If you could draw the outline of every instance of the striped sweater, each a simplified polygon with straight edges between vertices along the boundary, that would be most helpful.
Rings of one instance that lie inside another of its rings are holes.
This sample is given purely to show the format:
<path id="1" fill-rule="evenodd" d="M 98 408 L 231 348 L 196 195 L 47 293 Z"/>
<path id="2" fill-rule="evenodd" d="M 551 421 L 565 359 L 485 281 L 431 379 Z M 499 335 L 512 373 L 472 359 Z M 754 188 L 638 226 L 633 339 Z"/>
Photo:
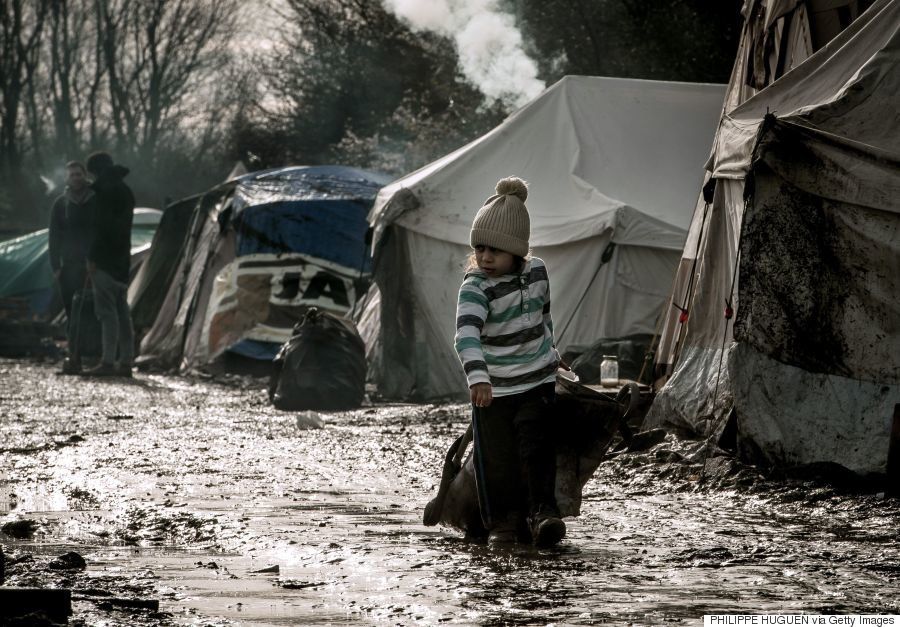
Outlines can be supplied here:
<path id="1" fill-rule="evenodd" d="M 530 258 L 520 273 L 491 278 L 477 269 L 467 273 L 459 291 L 455 346 L 470 386 L 479 383 L 490 383 L 493 387 L 493 396 L 498 397 L 524 392 L 541 384 L 555 381 L 559 357 L 554 344 L 550 305 L 549 280 L 546 267 L 540 258 Z"/>

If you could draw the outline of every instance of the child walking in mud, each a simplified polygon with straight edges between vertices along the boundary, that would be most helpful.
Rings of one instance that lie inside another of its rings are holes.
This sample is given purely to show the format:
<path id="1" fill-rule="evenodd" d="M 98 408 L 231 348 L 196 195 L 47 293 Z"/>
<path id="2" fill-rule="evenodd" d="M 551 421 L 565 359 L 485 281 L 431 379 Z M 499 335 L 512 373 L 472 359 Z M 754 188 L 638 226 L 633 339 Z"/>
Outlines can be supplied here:
<path id="1" fill-rule="evenodd" d="M 468 381 L 473 408 L 474 462 L 479 506 L 490 544 L 510 543 L 526 537 L 539 546 L 553 545 L 563 538 L 566 530 L 555 503 L 555 454 L 550 431 L 551 414 L 559 356 L 555 347 L 550 312 L 550 291 L 547 270 L 541 259 L 529 256 L 530 219 L 525 203 L 528 194 L 525 181 L 512 176 L 496 183 L 496 194 L 488 198 L 475 217 L 469 238 L 473 250 L 458 297 L 455 345 Z"/>

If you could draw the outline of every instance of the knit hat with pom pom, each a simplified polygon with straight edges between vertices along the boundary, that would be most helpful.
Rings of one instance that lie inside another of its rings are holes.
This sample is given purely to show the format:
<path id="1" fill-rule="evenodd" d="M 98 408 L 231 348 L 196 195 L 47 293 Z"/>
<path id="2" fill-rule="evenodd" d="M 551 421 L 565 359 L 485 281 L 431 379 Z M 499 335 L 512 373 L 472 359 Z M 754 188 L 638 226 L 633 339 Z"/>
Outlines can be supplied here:
<path id="1" fill-rule="evenodd" d="M 527 197 L 527 182 L 517 177 L 509 177 L 499 181 L 495 187 L 496 194 L 487 199 L 474 218 L 470 236 L 470 243 L 473 248 L 479 245 L 487 246 L 508 252 L 519 257 L 525 257 L 529 252 L 530 221 L 528 211 L 524 203 Z"/>

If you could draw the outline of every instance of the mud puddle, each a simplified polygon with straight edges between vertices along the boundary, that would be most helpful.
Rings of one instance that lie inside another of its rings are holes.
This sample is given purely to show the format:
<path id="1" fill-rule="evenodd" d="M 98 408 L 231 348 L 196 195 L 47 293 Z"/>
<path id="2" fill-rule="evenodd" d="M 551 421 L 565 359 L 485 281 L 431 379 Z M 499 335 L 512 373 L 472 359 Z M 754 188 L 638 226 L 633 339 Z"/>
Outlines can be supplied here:
<path id="1" fill-rule="evenodd" d="M 7 585 L 63 585 L 76 591 L 72 624 L 136 625 L 438 624 L 702 624 L 702 614 L 739 612 L 900 613 L 900 507 L 895 499 L 808 482 L 773 481 L 722 458 L 715 473 L 704 473 L 699 443 L 667 438 L 643 451 L 622 454 L 604 462 L 586 489 L 581 517 L 570 521 L 567 539 L 551 551 L 521 547 L 499 550 L 462 540 L 456 532 L 421 526 L 422 508 L 435 492 L 444 450 L 466 425 L 467 409 L 464 405 L 381 405 L 348 412 L 309 416 L 277 411 L 268 405 L 261 383 L 235 378 L 226 383 L 140 374 L 135 381 L 92 381 L 54 375 L 54 364 L 0 360 L 0 523 L 34 521 L 32 538 L 0 537 L 7 558 Z M 71 551 L 84 557 L 84 569 L 54 570 L 48 564 Z M 102 603 L 102 598 L 158 601 L 159 609 Z"/>

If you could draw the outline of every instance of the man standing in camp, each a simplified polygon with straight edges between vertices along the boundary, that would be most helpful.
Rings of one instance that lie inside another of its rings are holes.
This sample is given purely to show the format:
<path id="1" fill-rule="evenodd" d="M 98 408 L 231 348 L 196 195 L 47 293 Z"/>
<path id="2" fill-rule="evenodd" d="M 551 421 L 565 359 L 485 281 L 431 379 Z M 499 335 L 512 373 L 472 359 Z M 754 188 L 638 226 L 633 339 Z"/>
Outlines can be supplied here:
<path id="1" fill-rule="evenodd" d="M 66 192 L 58 197 L 52 205 L 49 226 L 49 258 L 54 277 L 59 286 L 70 330 L 73 318 L 72 304 L 75 293 L 85 287 L 87 253 L 90 247 L 93 233 L 94 194 L 89 185 L 85 165 L 77 160 L 66 163 Z M 69 336 L 69 356 L 63 364 L 63 374 L 75 374 L 81 371 L 79 352 Z"/>
<path id="2" fill-rule="evenodd" d="M 85 373 L 94 376 L 131 376 L 134 347 L 134 337 L 131 317 L 127 301 L 127 294 L 130 266 L 131 231 L 135 202 L 132 191 L 123 180 L 130 170 L 114 163 L 112 158 L 107 152 L 95 152 L 87 158 L 87 169 L 95 178 L 92 188 L 96 197 L 96 215 L 94 235 L 87 259 L 87 270 L 93 286 L 95 312 L 101 325 L 102 356 L 100 364 Z"/>

